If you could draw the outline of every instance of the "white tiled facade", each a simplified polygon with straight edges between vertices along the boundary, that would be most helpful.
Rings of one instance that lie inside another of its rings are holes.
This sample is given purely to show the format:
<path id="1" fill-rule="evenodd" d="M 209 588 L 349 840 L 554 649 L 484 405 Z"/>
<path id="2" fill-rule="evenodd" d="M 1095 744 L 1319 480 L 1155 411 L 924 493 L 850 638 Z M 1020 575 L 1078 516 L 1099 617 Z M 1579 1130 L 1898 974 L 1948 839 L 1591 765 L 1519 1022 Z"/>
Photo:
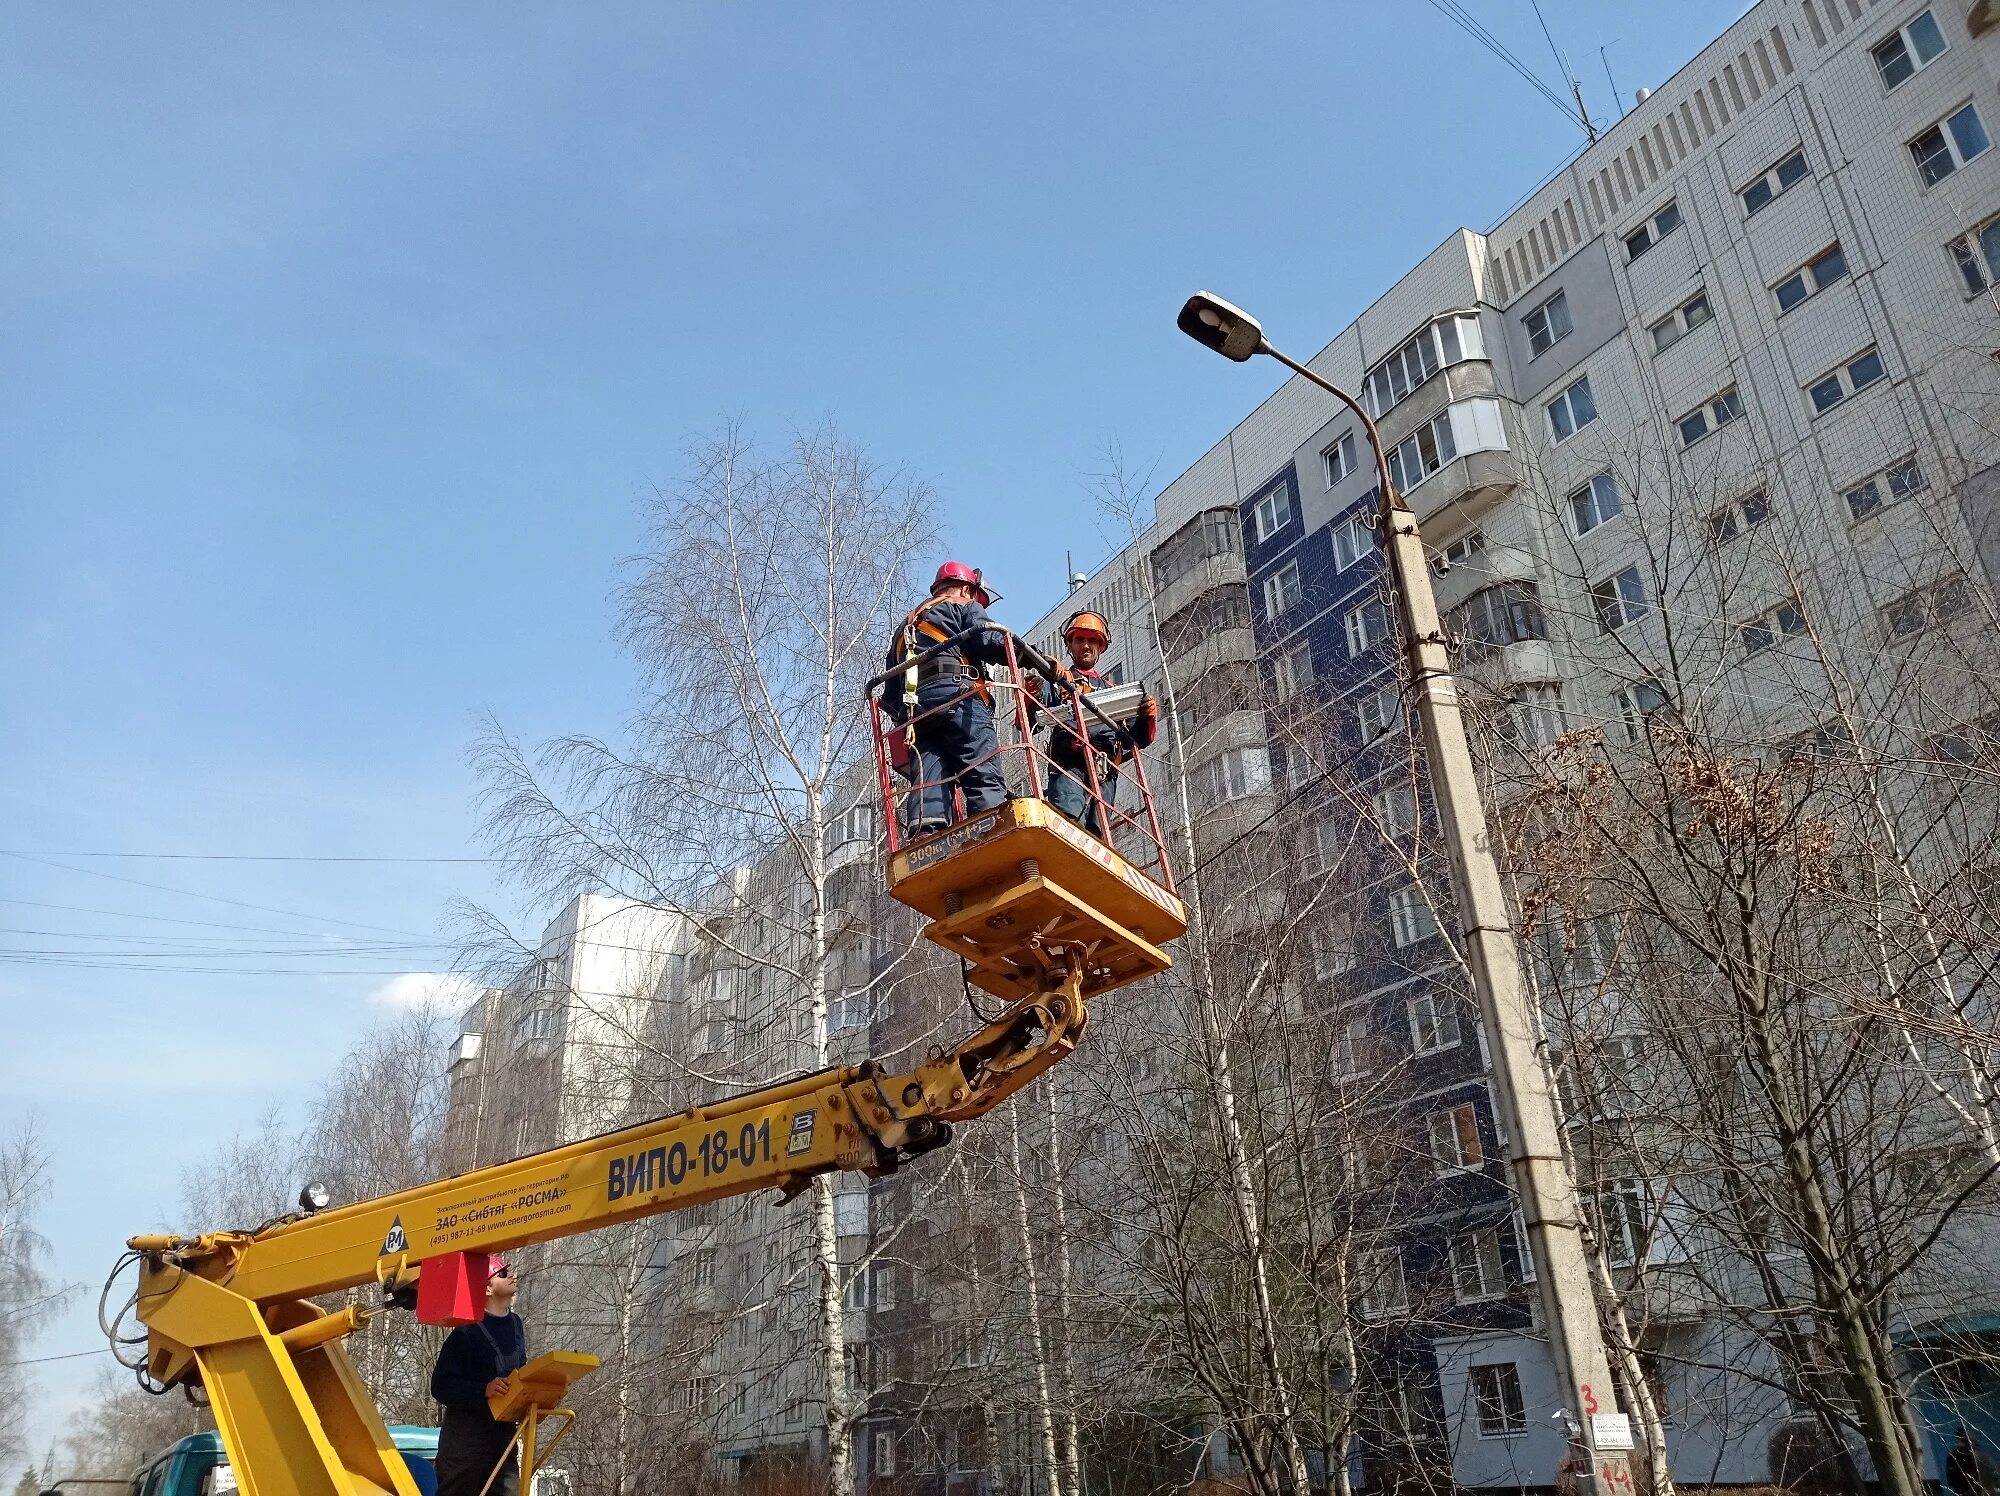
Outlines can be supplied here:
<path id="1" fill-rule="evenodd" d="M 1459 454 L 1405 489 L 1434 551 L 1477 532 L 1486 550 L 1436 583 L 1447 612 L 1499 579 L 1532 585 L 1547 616 L 1546 638 L 1496 652 L 1499 689 L 1543 703 L 1556 724 L 1618 723 L 1633 663 L 1598 621 L 1621 572 L 1635 567 L 1644 617 L 1626 626 L 1655 649 L 1670 621 L 1692 622 L 1718 707 L 1776 742 L 1810 727 L 1780 647 L 1746 660 L 1733 646 L 1740 625 L 1798 592 L 1807 611 L 1852 638 L 1881 640 L 1883 607 L 1958 574 L 1990 589 L 1996 552 L 1993 472 L 2000 448 L 2000 309 L 1977 230 L 2000 214 L 2000 9 L 1963 0 L 1763 0 L 1488 233 L 1455 232 L 1311 358 L 1311 367 L 1350 391 L 1425 325 L 1450 313 L 1476 313 L 1485 355 L 1432 371 L 1376 412 L 1386 445 L 1396 447 L 1446 408 L 1495 402 L 1504 437 L 1494 441 L 1488 412 L 1451 417 Z M 1154 525 L 1105 568 L 1112 575 L 1161 554 L 1206 512 L 1242 520 L 1241 550 L 1214 560 L 1216 584 L 1249 585 L 1263 663 L 1301 645 L 1334 694 L 1374 689 L 1342 644 L 1341 615 L 1363 597 L 1327 573 L 1323 532 L 1370 496 L 1375 476 L 1363 442 L 1355 469 L 1329 486 L 1321 454 L 1356 423 L 1304 380 L 1291 378 L 1158 496 Z M 1475 1367 L 1516 1364 L 1530 1410 L 1553 1396 L 1546 1355 L 1532 1337 L 1498 1331 L 1439 1338 L 1433 1346 L 1456 1481 L 1472 1487 L 1547 1483 L 1560 1450 L 1541 1410 L 1518 1436 L 1482 1437 L 1472 1410 Z M 1753 1377 L 1736 1384 L 1728 1407 L 1684 1414 L 1671 1439 L 1683 1480 L 1769 1481 L 1772 1437 L 1791 1411 Z M 1911 143 L 1970 104 L 1990 145 L 1927 182 Z M 1705 544 L 1713 516 L 1748 501 L 1805 573 L 1789 577 L 1763 553 Z M 1914 458 L 1924 500 L 1857 519 L 1844 494 Z M 1886 76 L 1874 52 L 1928 15 L 1944 47 L 1900 79 Z M 1568 496 L 1608 473 L 1625 494 L 1622 518 L 1587 530 L 1570 517 Z M 1266 547 L 1253 535 L 1253 502 L 1280 482 L 1291 487 L 1298 525 Z M 1203 760 L 1232 750 L 1262 713 L 1243 712 L 1188 744 L 1192 783 Z M 1261 583 L 1295 560 L 1306 568 L 1305 602 L 1273 618 Z M 1233 653 L 1185 642 L 1166 648 L 1178 690 Z M 1596 417 L 1560 440 L 1548 405 L 1585 380 Z M 2000 1278 L 1984 1260 L 1953 1286 L 1965 1313 L 2000 1302 Z M 1678 423 L 1718 402 L 1737 418 L 1688 444 Z M 1804 297 L 1777 288 L 1815 261 L 1842 269 Z M 1670 1400 L 1704 1406 L 1690 1371 L 1669 1373 Z M 1163 625 L 1194 593 L 1168 580 L 1158 602 Z M 1266 332 L 1295 354 L 1315 330 L 1272 326 Z M 1831 373 L 1843 397 L 1818 410 L 1810 391 Z M 1540 311 L 1562 332 L 1533 341 L 1528 323 Z M 1971 231 L 1973 271 L 1946 246 Z M 1691 1318 L 1672 1330 L 1693 1342 L 1715 1333 Z M 1034 626 L 1041 639 L 1088 591 Z M 1126 678 L 1158 669 L 1135 653 Z"/>

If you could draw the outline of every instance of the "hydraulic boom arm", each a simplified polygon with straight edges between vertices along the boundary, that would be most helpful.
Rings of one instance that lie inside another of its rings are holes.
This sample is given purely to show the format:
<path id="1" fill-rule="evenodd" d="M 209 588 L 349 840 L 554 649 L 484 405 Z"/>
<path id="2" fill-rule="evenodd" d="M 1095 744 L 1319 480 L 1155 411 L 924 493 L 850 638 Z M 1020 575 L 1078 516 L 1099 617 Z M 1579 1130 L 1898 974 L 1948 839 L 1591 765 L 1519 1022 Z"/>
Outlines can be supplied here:
<path id="1" fill-rule="evenodd" d="M 1042 989 L 963 1041 L 906 1072 L 888 1075 L 873 1061 L 802 1076 L 685 1112 L 395 1194 L 246 1231 L 132 1237 L 127 1246 L 141 1259 L 136 1309 L 148 1332 L 146 1371 L 159 1384 L 199 1381 L 205 1388 L 243 1488 L 251 1496 L 344 1496 L 381 1491 L 416 1496 L 386 1430 L 339 1343 L 370 1316 L 364 1309 L 325 1313 L 307 1298 L 377 1282 L 391 1295 L 412 1287 L 424 1260 L 461 1252 L 493 1253 L 770 1187 L 794 1197 L 818 1174 L 844 1169 L 876 1176 L 949 1141 L 952 1123 L 981 1116 L 1073 1051 L 1085 1027 L 1083 952 L 1072 946 L 1036 943 L 1043 966 Z"/>

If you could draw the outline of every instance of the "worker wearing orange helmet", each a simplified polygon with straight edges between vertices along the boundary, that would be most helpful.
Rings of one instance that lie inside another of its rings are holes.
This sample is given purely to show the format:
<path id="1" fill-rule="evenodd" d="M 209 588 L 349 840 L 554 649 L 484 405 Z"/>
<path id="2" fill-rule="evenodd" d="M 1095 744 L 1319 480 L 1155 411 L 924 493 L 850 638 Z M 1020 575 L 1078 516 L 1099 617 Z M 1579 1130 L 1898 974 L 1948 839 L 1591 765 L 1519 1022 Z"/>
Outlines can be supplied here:
<path id="1" fill-rule="evenodd" d="M 1141 698 L 1138 713 L 1128 725 L 1118 729 L 1085 714 L 1089 749 L 1094 755 L 1100 803 L 1093 799 L 1084 739 L 1075 731 L 1075 711 L 1062 684 L 1050 683 L 1043 686 L 1042 701 L 1055 717 L 1047 752 L 1050 765 L 1046 798 L 1053 807 L 1092 834 L 1108 841 L 1105 812 L 1115 801 L 1120 767 L 1138 750 L 1151 746 L 1158 735 L 1158 706 L 1150 693 Z M 1063 626 L 1063 638 L 1070 657 L 1069 680 L 1082 695 L 1114 683 L 1095 668 L 1112 641 L 1108 621 L 1096 611 L 1084 610 L 1072 614 Z"/>
<path id="2" fill-rule="evenodd" d="M 962 796 L 967 817 L 1003 803 L 1009 796 L 997 759 L 999 746 L 984 666 L 1007 663 L 1006 638 L 985 612 L 998 595 L 984 584 L 982 572 L 957 561 L 946 561 L 935 574 L 929 599 L 909 614 L 888 651 L 888 668 L 903 667 L 883 691 L 883 709 L 897 724 L 909 724 L 920 766 L 920 801 L 911 834 L 917 838 L 943 829 L 952 822 L 954 791 Z M 930 659 L 917 660 L 926 650 L 963 634 L 967 636 Z"/>

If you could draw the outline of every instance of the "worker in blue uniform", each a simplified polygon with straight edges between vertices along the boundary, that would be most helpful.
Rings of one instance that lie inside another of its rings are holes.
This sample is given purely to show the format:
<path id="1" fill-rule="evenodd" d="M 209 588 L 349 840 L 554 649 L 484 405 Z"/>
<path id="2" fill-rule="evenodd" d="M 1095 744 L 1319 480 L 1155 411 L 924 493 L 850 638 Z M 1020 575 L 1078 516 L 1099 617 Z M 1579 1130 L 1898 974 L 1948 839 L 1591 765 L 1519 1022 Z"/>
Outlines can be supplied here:
<path id="1" fill-rule="evenodd" d="M 991 623 L 986 610 L 999 596 L 984 584 L 980 570 L 949 560 L 935 574 L 929 599 L 909 614 L 889 649 L 888 667 L 898 669 L 882 695 L 884 710 L 899 727 L 907 726 L 913 736 L 922 789 L 911 836 L 923 837 L 945 828 L 954 820 L 954 791 L 963 796 L 964 815 L 973 816 L 1010 798 L 997 758 L 999 746 L 985 666 L 1007 663 L 1006 635 Z M 910 665 L 918 654 L 970 630 L 967 637 L 933 657 Z"/>
<path id="2" fill-rule="evenodd" d="M 1046 798 L 1054 808 L 1098 838 L 1109 841 L 1105 813 L 1115 801 L 1120 768 L 1136 751 L 1151 746 L 1158 734 L 1158 706 L 1150 692 L 1143 697 L 1133 721 L 1116 728 L 1083 712 L 1085 736 L 1076 731 L 1077 710 L 1068 694 L 1071 685 L 1081 696 L 1114 683 L 1095 668 L 1112 641 L 1107 620 L 1100 614 L 1086 609 L 1073 614 L 1064 625 L 1063 638 L 1070 657 L 1066 683 L 1045 682 L 1040 699 L 1053 721 L 1047 754 L 1050 766 Z M 1090 765 L 1086 761 L 1086 738 L 1089 752 L 1095 755 L 1098 798 L 1092 798 Z"/>
<path id="3" fill-rule="evenodd" d="M 490 1263 L 483 1320 L 453 1329 L 442 1345 L 430 1379 L 431 1394 L 443 1409 L 436 1466 L 439 1496 L 516 1496 L 519 1487 L 517 1453 L 512 1446 L 516 1425 L 494 1418 L 488 1400 L 507 1391 L 508 1378 L 527 1362 L 524 1323 L 512 1309 L 519 1282 L 505 1258 Z M 505 1467 L 495 1472 L 504 1456 Z"/>

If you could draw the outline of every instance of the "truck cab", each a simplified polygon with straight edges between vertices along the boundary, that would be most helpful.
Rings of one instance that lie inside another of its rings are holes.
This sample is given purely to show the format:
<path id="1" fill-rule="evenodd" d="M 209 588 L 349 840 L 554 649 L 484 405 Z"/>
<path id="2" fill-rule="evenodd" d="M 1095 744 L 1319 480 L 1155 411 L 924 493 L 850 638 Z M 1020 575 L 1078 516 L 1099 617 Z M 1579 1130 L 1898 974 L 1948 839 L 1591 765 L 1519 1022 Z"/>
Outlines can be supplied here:
<path id="1" fill-rule="evenodd" d="M 239 1488 L 216 1431 L 187 1435 L 148 1460 L 131 1481 L 130 1496 L 222 1496 Z M 439 1433 L 435 1427 L 392 1426 L 390 1432 L 421 1490 L 429 1495 L 436 1487 L 434 1464 Z"/>

